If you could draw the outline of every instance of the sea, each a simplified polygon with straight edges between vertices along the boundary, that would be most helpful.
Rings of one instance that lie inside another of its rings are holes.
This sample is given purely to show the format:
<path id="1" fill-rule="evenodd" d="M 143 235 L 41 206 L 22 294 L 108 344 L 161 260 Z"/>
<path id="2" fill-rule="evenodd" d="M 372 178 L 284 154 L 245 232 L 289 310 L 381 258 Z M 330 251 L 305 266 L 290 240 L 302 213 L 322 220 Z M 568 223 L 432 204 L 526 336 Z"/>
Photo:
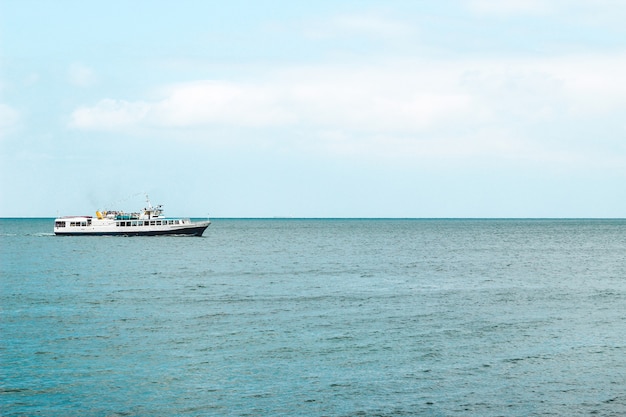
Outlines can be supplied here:
<path id="1" fill-rule="evenodd" d="M 626 416 L 626 220 L 570 219 L 215 219 L 202 237 L 59 237 L 52 235 L 53 219 L 0 219 L 0 416 Z"/>

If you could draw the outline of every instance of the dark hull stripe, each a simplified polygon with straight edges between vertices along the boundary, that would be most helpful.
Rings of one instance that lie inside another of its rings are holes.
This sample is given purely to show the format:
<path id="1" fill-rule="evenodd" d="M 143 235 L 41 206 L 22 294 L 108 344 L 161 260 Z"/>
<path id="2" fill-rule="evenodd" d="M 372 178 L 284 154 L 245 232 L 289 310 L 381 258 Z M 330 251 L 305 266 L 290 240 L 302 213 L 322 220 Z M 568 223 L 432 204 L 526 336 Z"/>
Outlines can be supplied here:
<path id="1" fill-rule="evenodd" d="M 149 236 L 170 235 L 201 236 L 208 226 L 208 225 L 202 226 L 170 230 L 156 230 L 132 232 L 128 231 L 112 232 L 71 232 L 67 233 L 63 232 L 55 232 L 56 235 L 61 236 Z"/>

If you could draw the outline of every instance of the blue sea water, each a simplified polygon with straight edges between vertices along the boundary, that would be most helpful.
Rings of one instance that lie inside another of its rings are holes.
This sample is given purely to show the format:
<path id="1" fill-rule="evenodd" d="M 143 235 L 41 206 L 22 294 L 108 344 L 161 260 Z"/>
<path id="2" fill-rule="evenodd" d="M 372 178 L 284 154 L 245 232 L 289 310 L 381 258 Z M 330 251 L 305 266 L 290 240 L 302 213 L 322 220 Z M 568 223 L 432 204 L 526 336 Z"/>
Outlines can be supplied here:
<path id="1" fill-rule="evenodd" d="M 368 416 L 626 416 L 626 220 L 266 220 L 216 219 L 203 237 L 53 237 L 51 219 L 1 219 L 0 228 L 0 414 L 4 416 Z"/>

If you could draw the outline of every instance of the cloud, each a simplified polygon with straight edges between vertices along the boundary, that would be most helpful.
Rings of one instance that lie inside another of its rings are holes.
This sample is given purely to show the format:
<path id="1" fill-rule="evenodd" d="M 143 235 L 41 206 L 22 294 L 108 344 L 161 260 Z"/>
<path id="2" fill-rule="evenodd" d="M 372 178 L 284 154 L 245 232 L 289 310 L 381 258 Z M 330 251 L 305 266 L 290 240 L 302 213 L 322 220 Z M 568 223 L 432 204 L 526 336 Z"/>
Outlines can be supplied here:
<path id="1" fill-rule="evenodd" d="M 260 127 L 282 125 L 292 122 L 292 113 L 285 105 L 285 101 L 281 85 L 250 84 L 221 81 L 208 81 L 204 80 L 173 85 L 163 89 L 165 98 L 152 104 L 147 120 L 148 123 L 170 127 L 179 127 L 215 124 L 240 125 L 251 127 Z"/>
<path id="2" fill-rule="evenodd" d="M 150 104 L 143 102 L 130 102 L 123 100 L 103 99 L 94 106 L 83 106 L 75 109 L 70 118 L 69 127 L 79 129 L 117 131 L 115 130 L 135 129 L 142 123 L 146 115 L 150 110 Z"/>
<path id="3" fill-rule="evenodd" d="M 16 129 L 19 123 L 20 119 L 20 115 L 18 111 L 7 105 L 3 103 L 0 103 L 0 139 L 6 136 Z"/>
<path id="4" fill-rule="evenodd" d="M 361 131 L 410 131 L 423 130 L 451 112 L 467 109 L 470 104 L 467 96 L 462 93 L 429 87 L 424 78 L 434 79 L 435 75 L 416 77 L 411 72 L 389 73 L 379 70 L 365 71 L 360 73 L 345 69 L 315 67 L 293 69 L 282 73 L 273 79 L 255 84 L 220 81 L 198 81 L 172 85 L 160 89 L 161 99 L 149 102 L 145 101 L 130 102 L 122 100 L 105 99 L 93 106 L 82 106 L 72 113 L 70 124 L 72 128 L 113 130 L 134 127 L 156 127 L 181 128 L 214 125 L 230 125 L 261 128 L 270 127 L 300 126 Z"/>
<path id="5" fill-rule="evenodd" d="M 601 28 L 600 34 L 612 31 L 616 39 L 625 32 L 623 23 L 626 12 L 626 3 L 621 0 L 596 0 L 592 1 L 580 0 L 464 0 L 465 8 L 475 16 L 507 19 L 512 17 L 529 18 L 549 18 L 551 25 L 566 31 L 575 25 L 578 31 L 584 33 L 585 29 L 594 28 Z M 611 45 L 610 40 L 604 44 Z"/>
<path id="6" fill-rule="evenodd" d="M 280 101 L 280 92 L 267 86 L 227 82 L 203 80 L 172 85 L 159 89 L 163 98 L 155 101 L 130 101 L 105 98 L 93 106 L 83 106 L 76 109 L 71 115 L 69 125 L 72 128 L 94 130 L 134 130 L 144 128 L 192 128 L 213 125 L 233 125 L 253 127 L 263 127 L 281 125 L 289 122 L 290 112 Z"/>
<path id="7" fill-rule="evenodd" d="M 345 15 L 339 15 L 327 20 L 321 21 L 312 21 L 305 25 L 304 32 L 305 36 L 314 39 L 344 38 L 355 37 L 382 38 L 395 38 L 411 36 L 415 33 L 415 28 L 403 21 L 378 15 L 368 14 L 347 14 Z"/>
<path id="8" fill-rule="evenodd" d="M 491 0 L 468 0 L 466 4 L 469 10 L 477 15 L 492 16 L 536 15 L 544 15 L 549 14 L 552 10 L 553 5 L 550 1 L 542 0 L 499 0 L 495 1 Z"/>
<path id="9" fill-rule="evenodd" d="M 626 108 L 626 79 L 623 75 L 626 70 L 626 53 L 619 53 L 610 55 L 590 54 L 568 57 L 558 60 L 548 61 L 545 65 L 545 71 L 551 71 L 559 75 L 562 81 L 569 100 L 571 100 L 572 107 L 585 114 L 598 113 L 602 114 L 615 108 Z"/>
<path id="10" fill-rule="evenodd" d="M 594 124 L 613 125 L 626 106 L 626 81 L 621 75 L 626 72 L 626 56 L 597 54 L 538 59 L 408 60 L 371 66 L 307 66 L 277 70 L 252 82 L 204 80 L 170 85 L 158 89 L 158 99 L 131 101 L 104 99 L 94 105 L 79 107 L 72 113 L 70 127 L 79 129 L 128 131 L 149 130 L 157 135 L 160 129 L 194 129 L 204 133 L 201 137 L 210 137 L 216 127 L 256 128 L 256 135 L 234 135 L 229 139 L 233 147 L 251 144 L 266 131 L 279 146 L 344 155 L 397 158 L 460 157 L 493 157 L 558 161 L 573 160 L 581 156 L 606 154 L 621 139 L 616 132 L 594 141 L 584 135 Z"/>
<path id="11" fill-rule="evenodd" d="M 68 78 L 70 83 L 75 86 L 80 87 L 88 87 L 92 85 L 96 82 L 97 78 L 93 69 L 83 64 L 79 63 L 73 63 L 68 70 Z"/>

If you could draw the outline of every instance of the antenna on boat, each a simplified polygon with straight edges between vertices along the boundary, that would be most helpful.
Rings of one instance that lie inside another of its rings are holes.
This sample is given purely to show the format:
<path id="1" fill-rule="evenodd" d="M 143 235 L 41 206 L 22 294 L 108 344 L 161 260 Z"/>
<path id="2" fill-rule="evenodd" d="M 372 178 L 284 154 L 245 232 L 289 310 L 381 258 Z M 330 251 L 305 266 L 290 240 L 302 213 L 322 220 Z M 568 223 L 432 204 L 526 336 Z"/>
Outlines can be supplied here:
<path id="1" fill-rule="evenodd" d="M 147 207 L 150 211 L 153 208 L 151 202 L 150 202 L 148 194 L 147 193 L 145 194 L 147 205 Z"/>

